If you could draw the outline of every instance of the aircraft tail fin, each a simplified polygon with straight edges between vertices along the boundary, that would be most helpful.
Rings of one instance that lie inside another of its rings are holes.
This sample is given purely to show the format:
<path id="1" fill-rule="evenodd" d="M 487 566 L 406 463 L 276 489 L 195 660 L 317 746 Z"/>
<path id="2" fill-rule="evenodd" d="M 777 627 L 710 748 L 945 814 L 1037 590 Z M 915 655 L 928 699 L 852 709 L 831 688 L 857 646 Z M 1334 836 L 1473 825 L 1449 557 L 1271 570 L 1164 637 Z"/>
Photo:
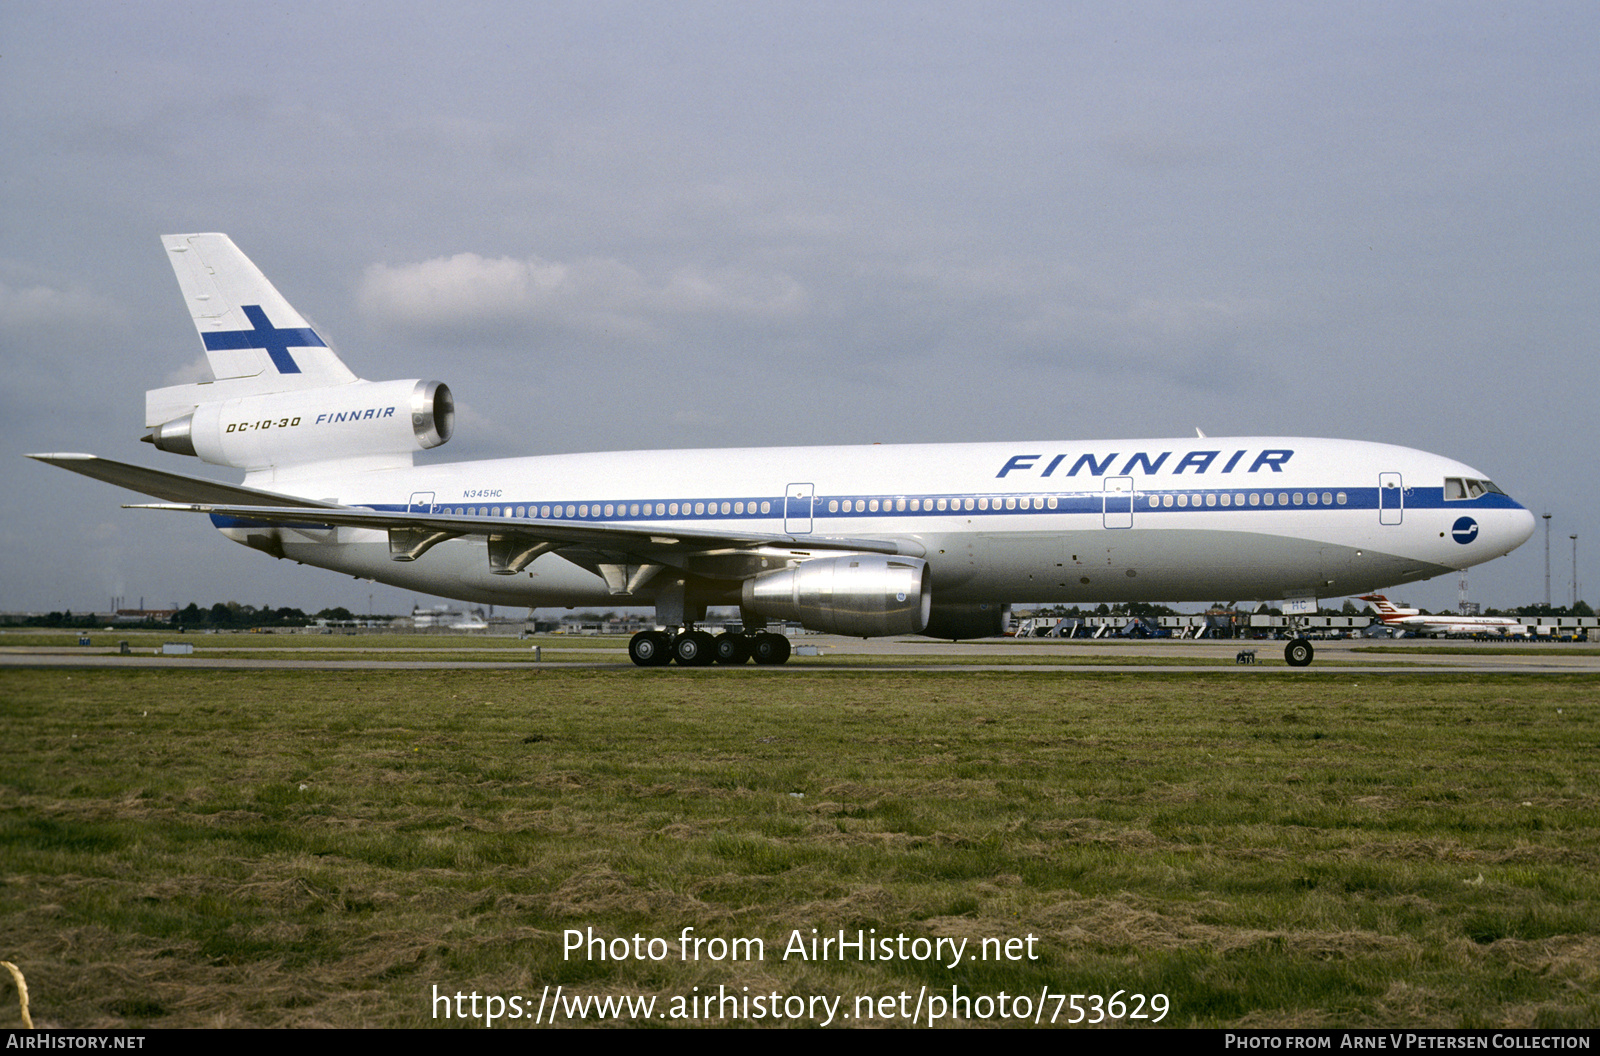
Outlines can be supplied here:
<path id="1" fill-rule="evenodd" d="M 190 412 L 202 403 L 347 384 L 359 380 L 322 338 L 224 233 L 164 235 L 162 240 L 203 347 L 214 381 L 149 390 L 146 394 L 146 426 L 154 428 Z"/>
<path id="2" fill-rule="evenodd" d="M 1415 614 L 1419 610 L 1411 609 L 1404 609 L 1396 606 L 1383 595 L 1379 594 L 1360 596 L 1359 600 L 1370 602 L 1379 615 L 1380 619 L 1386 622 L 1396 617 Z"/>
<path id="3" fill-rule="evenodd" d="M 163 242 L 215 379 L 146 391 L 146 441 L 162 450 L 254 472 L 301 470 L 330 461 L 372 469 L 410 467 L 414 451 L 444 444 L 453 430 L 454 404 L 447 385 L 417 379 L 370 383 L 355 376 L 304 317 L 300 315 L 224 233 L 163 235 Z M 64 467 L 85 472 L 81 463 Z"/>
<path id="4" fill-rule="evenodd" d="M 317 333 L 224 233 L 166 235 L 162 238 L 187 307 L 203 343 L 211 370 L 218 381 L 239 378 L 261 378 L 260 392 L 283 391 L 282 379 L 298 375 L 323 386 L 357 379 Z"/>

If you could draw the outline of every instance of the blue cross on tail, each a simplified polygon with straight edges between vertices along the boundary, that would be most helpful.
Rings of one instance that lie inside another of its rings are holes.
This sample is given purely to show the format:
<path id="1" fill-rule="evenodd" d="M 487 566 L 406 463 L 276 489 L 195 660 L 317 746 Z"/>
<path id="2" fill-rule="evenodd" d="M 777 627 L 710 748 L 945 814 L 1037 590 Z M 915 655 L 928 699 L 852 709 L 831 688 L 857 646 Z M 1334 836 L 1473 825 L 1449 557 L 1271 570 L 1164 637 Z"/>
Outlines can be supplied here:
<path id="1" fill-rule="evenodd" d="M 284 374 L 302 372 L 287 350 L 291 347 L 328 347 L 310 327 L 281 329 L 273 326 L 259 305 L 242 305 L 242 310 L 254 329 L 206 333 L 202 335 L 206 350 L 238 350 L 250 348 L 261 348 L 266 350 L 278 372 Z"/>

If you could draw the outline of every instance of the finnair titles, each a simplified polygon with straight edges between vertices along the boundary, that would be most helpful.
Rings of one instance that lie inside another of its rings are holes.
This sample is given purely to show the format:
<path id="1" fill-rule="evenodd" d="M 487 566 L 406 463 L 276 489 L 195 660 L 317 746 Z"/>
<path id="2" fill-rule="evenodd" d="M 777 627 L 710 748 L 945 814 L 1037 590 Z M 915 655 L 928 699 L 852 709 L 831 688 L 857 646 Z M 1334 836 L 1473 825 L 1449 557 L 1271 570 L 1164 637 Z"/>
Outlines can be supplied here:
<path id="1" fill-rule="evenodd" d="M 640 666 L 784 662 L 791 646 L 768 621 L 793 622 L 817 631 L 868 637 L 913 634 L 955 639 L 1000 634 L 1010 601 L 1077 603 L 1289 599 L 1360 594 L 1465 568 L 1505 554 L 1530 538 L 1534 517 L 1476 469 L 1439 455 L 1364 441 L 1269 437 L 610 452 L 415 466 L 413 454 L 448 442 L 455 429 L 454 396 L 443 382 L 361 380 L 224 234 L 192 234 L 162 238 L 215 380 L 147 391 L 145 441 L 162 451 L 244 471 L 238 485 L 79 454 L 29 456 L 154 497 L 151 508 L 207 514 L 226 537 L 272 556 L 449 598 L 502 605 L 571 606 L 607 603 L 654 607 L 657 625 L 630 640 L 630 657 Z M 744 630 L 713 635 L 700 627 L 710 606 L 739 606 Z M 1311 663 L 1311 643 L 1297 637 L 1284 650 L 1289 664 Z"/>
<path id="2" fill-rule="evenodd" d="M 1221 454 L 1220 450 L 1190 451 L 1177 461 L 1171 471 L 1174 476 L 1182 475 L 1187 470 L 1193 470 L 1196 475 L 1204 474 Z M 1117 475 L 1127 476 L 1139 470 L 1152 475 L 1158 472 L 1172 452 L 1164 451 L 1152 458 L 1148 453 L 1140 451 L 1131 455 Z M 1105 476 L 1119 452 L 1112 452 L 1098 459 L 1092 454 L 1081 454 L 1064 476 L 1075 477 L 1084 469 L 1093 477 Z M 1258 452 L 1246 472 L 1255 473 L 1265 468 L 1275 472 L 1282 472 L 1282 466 L 1294 455 L 1292 450 L 1269 449 Z M 1013 455 L 1000 470 L 996 477 L 1004 478 L 1013 471 L 1030 471 L 1044 455 Z M 1056 454 L 1037 474 L 1042 477 L 1050 477 L 1068 458 L 1068 454 Z M 1232 473 L 1248 453 L 1247 449 L 1238 449 L 1220 470 L 1222 474 Z"/>

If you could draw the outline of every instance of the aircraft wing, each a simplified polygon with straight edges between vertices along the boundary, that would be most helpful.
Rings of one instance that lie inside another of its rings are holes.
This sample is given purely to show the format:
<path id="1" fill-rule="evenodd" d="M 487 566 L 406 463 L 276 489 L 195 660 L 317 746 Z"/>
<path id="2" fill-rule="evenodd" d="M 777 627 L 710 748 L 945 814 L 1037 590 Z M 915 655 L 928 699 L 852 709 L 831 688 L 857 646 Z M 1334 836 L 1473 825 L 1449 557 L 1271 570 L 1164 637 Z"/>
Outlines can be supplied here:
<path id="1" fill-rule="evenodd" d="M 265 507 L 338 508 L 317 500 L 289 496 L 208 479 L 176 474 L 79 453 L 38 453 L 25 456 L 38 461 L 171 502 L 184 503 L 237 503 Z"/>
<path id="2" fill-rule="evenodd" d="M 439 541 L 468 536 L 488 537 L 495 571 L 518 571 L 540 553 L 560 549 L 583 565 L 606 564 L 606 555 L 629 555 L 641 560 L 675 564 L 689 556 L 727 555 L 774 547 L 808 552 L 820 550 L 922 556 L 925 551 L 915 541 L 707 530 L 675 524 L 603 523 L 575 523 L 563 520 L 384 511 L 358 507 L 235 505 L 204 503 L 133 504 L 127 507 L 201 513 L 217 518 L 314 530 L 334 525 L 388 531 L 392 556 L 397 560 L 413 560 Z M 502 559 L 495 559 L 497 543 L 502 549 Z"/>

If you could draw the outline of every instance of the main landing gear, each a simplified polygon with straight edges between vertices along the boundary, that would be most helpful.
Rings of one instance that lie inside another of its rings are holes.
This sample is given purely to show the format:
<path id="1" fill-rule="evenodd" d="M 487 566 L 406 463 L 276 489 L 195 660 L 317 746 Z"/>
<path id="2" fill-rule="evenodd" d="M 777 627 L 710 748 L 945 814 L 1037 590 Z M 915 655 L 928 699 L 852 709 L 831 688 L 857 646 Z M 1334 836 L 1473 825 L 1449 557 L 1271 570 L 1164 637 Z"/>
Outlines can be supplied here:
<path id="1" fill-rule="evenodd" d="M 629 644 L 629 657 L 639 667 L 663 666 L 675 662 L 682 666 L 696 667 L 717 664 L 740 665 L 752 659 L 759 665 L 782 664 L 789 659 L 791 652 L 789 640 L 782 635 L 766 632 L 749 635 L 726 633 L 714 636 L 706 631 L 686 631 L 675 634 L 665 631 L 645 631 L 634 635 Z"/>

